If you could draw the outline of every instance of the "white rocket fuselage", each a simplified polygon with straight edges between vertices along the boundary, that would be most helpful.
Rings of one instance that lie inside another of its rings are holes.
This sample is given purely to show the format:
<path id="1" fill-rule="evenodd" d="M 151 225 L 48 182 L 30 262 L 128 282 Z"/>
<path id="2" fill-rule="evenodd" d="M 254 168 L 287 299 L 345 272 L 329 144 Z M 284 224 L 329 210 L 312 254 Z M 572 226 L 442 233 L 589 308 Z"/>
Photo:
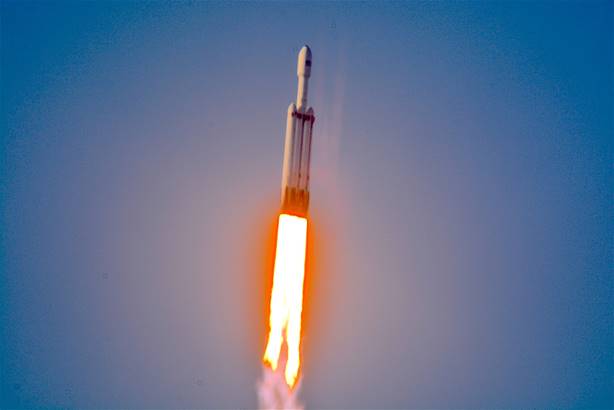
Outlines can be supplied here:
<path id="1" fill-rule="evenodd" d="M 309 179 L 312 135 L 315 118 L 313 109 L 307 106 L 308 84 L 311 72 L 312 55 L 309 46 L 304 46 L 299 53 L 297 70 L 298 82 L 297 102 L 289 105 L 287 116 L 284 155 L 281 190 L 281 212 L 306 217 L 309 204 Z"/>

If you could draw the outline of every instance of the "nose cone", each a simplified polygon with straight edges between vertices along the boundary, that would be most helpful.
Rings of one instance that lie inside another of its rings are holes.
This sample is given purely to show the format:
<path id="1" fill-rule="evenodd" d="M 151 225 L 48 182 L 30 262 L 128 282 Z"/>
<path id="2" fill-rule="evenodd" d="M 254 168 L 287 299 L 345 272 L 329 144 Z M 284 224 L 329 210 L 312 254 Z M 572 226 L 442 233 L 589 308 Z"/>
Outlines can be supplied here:
<path id="1" fill-rule="evenodd" d="M 298 58 L 297 73 L 298 76 L 310 77 L 312 60 L 312 54 L 309 46 L 306 45 L 301 48 Z"/>

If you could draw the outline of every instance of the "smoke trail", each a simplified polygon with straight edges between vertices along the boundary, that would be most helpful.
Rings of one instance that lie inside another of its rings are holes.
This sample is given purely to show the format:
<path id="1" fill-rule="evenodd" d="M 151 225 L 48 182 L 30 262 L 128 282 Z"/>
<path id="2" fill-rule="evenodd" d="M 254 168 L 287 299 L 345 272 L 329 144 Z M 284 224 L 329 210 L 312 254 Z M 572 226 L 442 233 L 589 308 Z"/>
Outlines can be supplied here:
<path id="1" fill-rule="evenodd" d="M 261 380 L 258 385 L 259 408 L 262 410 L 282 410 L 301 410 L 305 407 L 298 401 L 298 395 L 300 388 L 301 382 L 300 378 L 292 390 L 285 381 L 284 372 L 287 360 L 287 348 L 283 347 L 280 353 L 278 368 L 274 371 L 269 367 L 263 364 L 263 371 Z"/>

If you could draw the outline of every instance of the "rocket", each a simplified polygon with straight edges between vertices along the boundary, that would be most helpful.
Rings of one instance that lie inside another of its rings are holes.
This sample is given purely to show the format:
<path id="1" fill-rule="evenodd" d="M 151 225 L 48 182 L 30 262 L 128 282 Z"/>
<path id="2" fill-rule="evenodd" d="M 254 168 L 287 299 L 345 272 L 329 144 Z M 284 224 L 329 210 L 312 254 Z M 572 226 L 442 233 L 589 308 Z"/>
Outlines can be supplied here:
<path id="1" fill-rule="evenodd" d="M 281 188 L 281 212 L 306 218 L 309 204 L 309 184 L 311 145 L 315 118 L 313 109 L 307 105 L 308 83 L 311 74 L 312 56 L 310 48 L 306 45 L 299 51 L 297 67 L 298 85 L 297 100 L 288 107 L 287 115 L 283 164 Z"/>

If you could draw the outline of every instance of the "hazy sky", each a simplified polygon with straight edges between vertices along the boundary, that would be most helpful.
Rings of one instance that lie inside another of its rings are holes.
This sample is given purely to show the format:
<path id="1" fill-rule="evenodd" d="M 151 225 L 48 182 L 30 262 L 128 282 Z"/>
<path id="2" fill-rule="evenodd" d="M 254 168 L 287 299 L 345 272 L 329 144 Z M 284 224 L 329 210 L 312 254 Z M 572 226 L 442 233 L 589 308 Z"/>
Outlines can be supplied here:
<path id="1" fill-rule="evenodd" d="M 614 406 L 613 185 L 614 49 L 613 2 L 359 3 L 153 3 L 125 2 L 31 3 L 2 1 L 0 8 L 0 364 L 0 407 L 245 408 L 257 406 L 256 388 L 266 336 L 266 295 L 272 268 L 272 244 L 278 207 L 286 108 L 296 95 L 296 56 L 303 43 L 314 51 L 310 101 L 316 112 L 312 170 L 310 267 L 307 273 L 302 399 L 309 408 L 590 408 Z"/>

